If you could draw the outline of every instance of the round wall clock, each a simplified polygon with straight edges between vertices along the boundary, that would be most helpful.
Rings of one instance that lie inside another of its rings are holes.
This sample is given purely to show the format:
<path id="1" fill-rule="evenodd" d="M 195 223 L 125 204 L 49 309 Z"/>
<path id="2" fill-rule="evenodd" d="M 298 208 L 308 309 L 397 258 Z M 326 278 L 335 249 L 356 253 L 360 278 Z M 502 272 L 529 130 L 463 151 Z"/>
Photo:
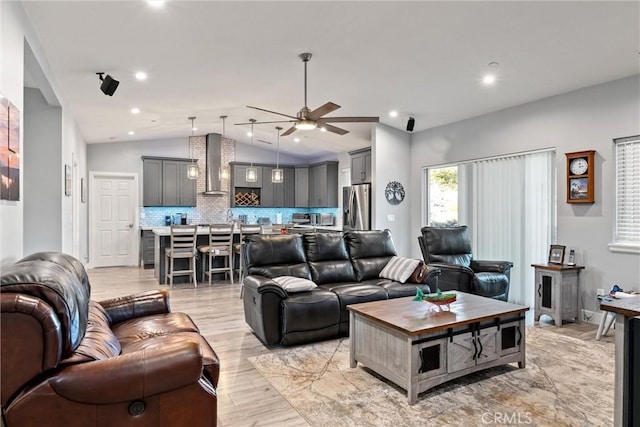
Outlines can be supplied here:
<path id="1" fill-rule="evenodd" d="M 393 205 L 397 205 L 401 203 L 404 199 L 405 195 L 405 191 L 401 183 L 395 181 L 391 181 L 386 185 L 385 192 L 385 197 L 388 203 Z"/>

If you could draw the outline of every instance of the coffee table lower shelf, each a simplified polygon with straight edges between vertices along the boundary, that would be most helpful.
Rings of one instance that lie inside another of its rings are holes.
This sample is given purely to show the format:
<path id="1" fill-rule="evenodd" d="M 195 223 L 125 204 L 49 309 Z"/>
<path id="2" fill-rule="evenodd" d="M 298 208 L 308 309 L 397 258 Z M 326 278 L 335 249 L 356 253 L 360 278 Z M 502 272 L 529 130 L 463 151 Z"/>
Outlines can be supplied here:
<path id="1" fill-rule="evenodd" d="M 410 334 L 352 310 L 350 314 L 350 367 L 355 368 L 359 362 L 406 390 L 409 404 L 414 405 L 417 401 L 418 394 L 445 382 L 484 369 L 517 362 L 520 368 L 525 368 L 525 333 L 524 314 L 510 314 L 486 319 L 460 326 L 428 331 L 416 335 Z"/>

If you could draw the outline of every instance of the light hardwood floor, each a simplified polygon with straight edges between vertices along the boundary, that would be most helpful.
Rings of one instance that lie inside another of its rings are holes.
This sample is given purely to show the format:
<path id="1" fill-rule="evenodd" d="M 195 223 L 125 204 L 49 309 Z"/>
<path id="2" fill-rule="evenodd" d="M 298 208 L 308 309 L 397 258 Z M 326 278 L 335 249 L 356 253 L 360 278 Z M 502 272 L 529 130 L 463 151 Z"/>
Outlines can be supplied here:
<path id="1" fill-rule="evenodd" d="M 218 426 L 309 426 L 306 420 L 297 413 L 289 404 L 254 368 L 247 358 L 271 351 L 256 338 L 244 320 L 242 301 L 239 297 L 240 285 L 226 282 L 215 282 L 211 287 L 205 282 L 194 288 L 192 284 L 174 285 L 170 292 L 172 310 L 188 313 L 221 359 L 221 371 L 218 389 Z M 153 270 L 114 267 L 88 270 L 92 288 L 92 299 L 98 300 L 121 296 L 152 289 L 169 289 L 164 285 L 160 286 L 153 276 Z M 568 335 L 587 341 L 594 341 L 597 325 L 585 323 L 577 324 L 569 323 L 558 329 L 549 323 L 541 322 L 538 326 L 560 334 Z M 601 340 L 613 344 L 613 331 Z"/>

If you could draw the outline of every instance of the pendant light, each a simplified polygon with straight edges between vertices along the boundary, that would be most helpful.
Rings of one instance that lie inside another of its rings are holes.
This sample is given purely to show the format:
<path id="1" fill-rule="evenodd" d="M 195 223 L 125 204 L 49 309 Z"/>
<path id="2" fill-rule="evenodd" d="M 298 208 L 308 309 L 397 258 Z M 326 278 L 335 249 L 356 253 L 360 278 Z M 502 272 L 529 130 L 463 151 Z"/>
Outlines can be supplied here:
<path id="1" fill-rule="evenodd" d="M 195 150 L 193 147 L 192 140 L 194 136 L 194 132 L 196 129 L 194 126 L 194 121 L 196 117 L 191 117 L 187 118 L 191 121 L 191 129 L 192 131 L 191 138 L 189 138 L 189 155 L 191 159 L 191 163 L 187 169 L 187 177 L 193 180 L 197 179 L 199 175 L 199 169 L 194 157 L 195 157 Z"/>
<path id="2" fill-rule="evenodd" d="M 257 170 L 258 169 L 253 166 L 253 162 L 251 161 L 250 167 L 247 168 L 246 173 L 246 181 L 249 182 L 256 182 L 257 180 Z M 254 148 L 255 147 L 254 142 L 254 123 L 257 121 L 254 119 L 249 119 L 249 120 L 251 124 L 251 138 L 252 148 Z"/>
<path id="3" fill-rule="evenodd" d="M 280 132 L 283 128 L 279 126 L 276 127 L 277 131 L 277 151 L 276 164 L 276 168 L 272 170 L 272 182 L 275 183 L 282 183 L 284 178 L 283 169 L 279 168 L 279 146 Z"/>
<path id="4" fill-rule="evenodd" d="M 224 180 L 229 179 L 229 169 L 228 165 L 225 164 L 223 159 L 221 159 L 222 161 L 219 177 L 221 180 L 226 179 Z M 222 119 L 223 125 L 222 134 L 223 144 L 224 142 L 226 130 L 225 121 L 227 117 L 226 115 L 223 115 L 219 117 Z"/>

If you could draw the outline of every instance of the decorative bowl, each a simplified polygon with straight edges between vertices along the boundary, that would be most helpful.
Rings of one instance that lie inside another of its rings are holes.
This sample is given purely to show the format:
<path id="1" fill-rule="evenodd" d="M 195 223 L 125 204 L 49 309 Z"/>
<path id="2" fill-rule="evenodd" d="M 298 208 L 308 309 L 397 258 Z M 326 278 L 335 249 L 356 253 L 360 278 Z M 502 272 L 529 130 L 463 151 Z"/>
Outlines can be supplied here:
<path id="1" fill-rule="evenodd" d="M 436 306 L 442 311 L 442 306 L 446 306 L 449 308 L 450 304 L 456 301 L 456 293 L 451 292 L 447 293 L 443 293 L 440 289 L 435 293 L 429 294 L 425 294 L 417 287 L 417 294 L 413 301 L 423 301 L 427 302 Z"/>

